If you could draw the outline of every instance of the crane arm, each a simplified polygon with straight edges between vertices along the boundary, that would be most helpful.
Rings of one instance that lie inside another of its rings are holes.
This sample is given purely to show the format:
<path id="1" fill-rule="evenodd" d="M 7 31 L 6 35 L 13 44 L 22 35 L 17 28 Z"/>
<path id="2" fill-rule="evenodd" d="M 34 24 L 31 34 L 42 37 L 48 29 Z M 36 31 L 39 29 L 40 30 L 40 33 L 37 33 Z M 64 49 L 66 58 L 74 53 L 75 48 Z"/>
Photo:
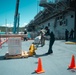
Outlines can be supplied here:
<path id="1" fill-rule="evenodd" d="M 17 25 L 18 19 L 18 15 L 19 3 L 20 0 L 17 0 L 16 4 L 16 8 L 15 12 L 14 21 L 13 33 L 15 34 L 17 30 Z"/>

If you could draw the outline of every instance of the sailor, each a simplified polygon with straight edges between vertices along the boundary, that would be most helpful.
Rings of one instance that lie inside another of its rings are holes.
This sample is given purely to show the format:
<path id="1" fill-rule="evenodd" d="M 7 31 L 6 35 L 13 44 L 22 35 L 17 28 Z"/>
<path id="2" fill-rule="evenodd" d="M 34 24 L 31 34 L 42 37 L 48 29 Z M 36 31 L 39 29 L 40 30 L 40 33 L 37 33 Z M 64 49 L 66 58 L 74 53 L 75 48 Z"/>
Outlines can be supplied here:
<path id="1" fill-rule="evenodd" d="M 65 40 L 68 41 L 68 38 L 69 32 L 66 28 L 65 33 Z"/>
<path id="2" fill-rule="evenodd" d="M 42 29 L 40 32 L 41 40 L 40 38 L 41 46 L 42 48 L 45 44 L 45 35 L 44 37 L 45 33 Z"/>
<path id="3" fill-rule="evenodd" d="M 45 54 L 49 54 L 53 53 L 52 47 L 54 43 L 55 39 L 55 36 L 53 32 L 52 32 L 48 35 L 50 36 L 49 47 L 48 52 Z"/>
<path id="4" fill-rule="evenodd" d="M 50 31 L 48 27 L 47 26 L 45 27 L 46 33 L 45 35 L 47 35 L 45 36 L 49 35 Z"/>
<path id="5" fill-rule="evenodd" d="M 71 41 L 74 37 L 73 38 L 74 34 L 74 30 L 72 29 L 71 28 L 70 35 L 70 36 Z"/>
<path id="6" fill-rule="evenodd" d="M 27 30 L 25 28 L 24 33 L 24 42 L 26 40 L 27 42 Z"/>

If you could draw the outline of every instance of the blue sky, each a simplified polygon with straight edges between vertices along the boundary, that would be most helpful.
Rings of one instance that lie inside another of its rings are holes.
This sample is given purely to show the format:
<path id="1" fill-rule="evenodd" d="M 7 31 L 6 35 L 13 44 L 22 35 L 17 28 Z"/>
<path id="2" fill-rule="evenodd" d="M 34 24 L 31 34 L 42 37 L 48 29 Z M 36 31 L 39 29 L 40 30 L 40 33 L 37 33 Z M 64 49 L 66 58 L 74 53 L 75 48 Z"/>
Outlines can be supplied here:
<path id="1" fill-rule="evenodd" d="M 39 5 L 37 10 L 37 2 L 39 2 L 39 0 L 20 0 L 19 6 L 20 20 L 20 27 L 23 26 L 27 25 L 26 24 L 30 22 L 30 19 L 31 21 L 40 9 Z M 11 25 L 11 27 L 14 22 L 14 17 L 16 6 L 16 0 L 0 0 L 0 26 L 3 26 L 7 24 L 8 26 Z"/>

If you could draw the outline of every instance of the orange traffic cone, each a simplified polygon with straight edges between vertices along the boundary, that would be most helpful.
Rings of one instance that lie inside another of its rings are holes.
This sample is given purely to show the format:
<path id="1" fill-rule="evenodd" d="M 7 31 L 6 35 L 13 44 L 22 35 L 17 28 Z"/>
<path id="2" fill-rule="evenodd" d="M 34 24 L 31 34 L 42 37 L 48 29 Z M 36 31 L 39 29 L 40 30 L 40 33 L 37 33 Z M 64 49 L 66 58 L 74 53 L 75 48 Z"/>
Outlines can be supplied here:
<path id="1" fill-rule="evenodd" d="M 43 68 L 42 69 L 42 65 L 41 58 L 38 58 L 38 66 L 36 70 L 34 71 L 39 74 L 40 73 L 41 73 L 45 72 Z"/>
<path id="2" fill-rule="evenodd" d="M 73 69 L 76 69 L 76 63 L 75 66 Z"/>
<path id="3" fill-rule="evenodd" d="M 73 69 L 75 66 L 75 56 L 73 54 L 72 57 L 70 65 L 69 64 L 68 69 Z"/>

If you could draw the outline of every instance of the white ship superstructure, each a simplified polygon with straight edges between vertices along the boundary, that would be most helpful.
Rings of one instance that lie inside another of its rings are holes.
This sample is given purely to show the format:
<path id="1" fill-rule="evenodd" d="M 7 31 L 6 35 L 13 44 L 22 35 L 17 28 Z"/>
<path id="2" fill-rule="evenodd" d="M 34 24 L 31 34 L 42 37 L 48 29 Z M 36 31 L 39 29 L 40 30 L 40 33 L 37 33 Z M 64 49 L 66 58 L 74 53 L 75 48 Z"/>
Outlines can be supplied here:
<path id="1" fill-rule="evenodd" d="M 64 39 L 65 37 L 65 29 L 67 29 L 70 33 L 71 29 L 74 29 L 75 21 L 74 23 L 75 19 L 74 21 L 75 17 L 74 4 L 75 0 L 54 0 L 56 1 L 53 0 L 53 2 L 49 0 L 48 1 L 46 0 L 40 0 L 40 4 L 38 4 L 42 7 L 44 7 L 44 9 L 37 14 L 34 18 L 34 20 L 31 20 L 33 21 L 29 23 L 28 26 L 30 28 L 35 31 L 39 31 L 41 28 L 45 28 L 47 25 L 50 30 L 50 32 L 53 31 L 55 35 L 56 38 L 59 39 Z"/>

